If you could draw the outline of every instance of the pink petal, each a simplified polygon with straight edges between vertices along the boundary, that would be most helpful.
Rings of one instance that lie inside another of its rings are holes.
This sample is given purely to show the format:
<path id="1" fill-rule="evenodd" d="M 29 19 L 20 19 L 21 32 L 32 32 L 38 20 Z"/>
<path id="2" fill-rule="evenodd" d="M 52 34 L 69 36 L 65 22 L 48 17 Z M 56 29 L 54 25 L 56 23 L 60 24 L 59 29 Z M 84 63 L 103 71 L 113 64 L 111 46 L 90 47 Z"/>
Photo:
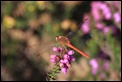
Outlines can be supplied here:
<path id="1" fill-rule="evenodd" d="M 59 67 L 64 67 L 64 64 L 62 63 L 58 64 L 61 66 Z"/>
<path id="2" fill-rule="evenodd" d="M 61 70 L 65 75 L 67 72 L 67 68 L 61 68 Z"/>
<path id="3" fill-rule="evenodd" d="M 113 13 L 115 14 L 113 15 L 115 23 L 117 23 L 121 22 L 121 17 L 119 13 L 120 12 L 115 12 L 117 13 Z"/>
<path id="4" fill-rule="evenodd" d="M 62 59 L 61 58 L 60 63 L 64 63 L 64 60 Z"/>
<path id="5" fill-rule="evenodd" d="M 56 63 L 54 59 L 50 59 L 50 62 L 55 63 Z"/>
<path id="6" fill-rule="evenodd" d="M 58 49 L 57 47 L 53 47 L 52 49 L 55 53 L 56 51 L 57 53 Z"/>
<path id="7" fill-rule="evenodd" d="M 66 54 L 64 54 L 64 59 L 68 59 L 70 57 Z"/>
<path id="8" fill-rule="evenodd" d="M 110 31 L 110 28 L 107 26 L 105 26 L 102 31 L 105 35 L 106 34 Z"/>
<path id="9" fill-rule="evenodd" d="M 68 59 L 64 59 L 64 63 L 69 63 Z"/>
<path id="10" fill-rule="evenodd" d="M 55 55 L 50 55 L 50 58 L 55 58 L 57 56 Z"/>
<path id="11" fill-rule="evenodd" d="M 98 67 L 98 61 L 97 63 L 96 59 L 92 59 L 91 61 L 90 59 L 90 64 L 93 69 L 97 69 Z"/>
<path id="12" fill-rule="evenodd" d="M 73 50 L 69 50 L 68 53 L 68 55 L 70 55 L 74 54 L 74 51 Z"/>
<path id="13" fill-rule="evenodd" d="M 75 58 L 72 56 L 70 56 L 70 59 L 71 61 L 75 61 Z"/>
<path id="14" fill-rule="evenodd" d="M 98 69 L 92 69 L 92 71 L 91 71 L 93 75 L 97 74 Z"/>

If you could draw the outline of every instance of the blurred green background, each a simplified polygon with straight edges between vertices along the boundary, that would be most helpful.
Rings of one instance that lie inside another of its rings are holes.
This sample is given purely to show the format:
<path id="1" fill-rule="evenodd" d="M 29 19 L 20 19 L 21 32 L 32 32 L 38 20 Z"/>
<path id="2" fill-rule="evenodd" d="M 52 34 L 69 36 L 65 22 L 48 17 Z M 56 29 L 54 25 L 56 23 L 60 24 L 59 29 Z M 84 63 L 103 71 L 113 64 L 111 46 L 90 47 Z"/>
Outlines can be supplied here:
<path id="1" fill-rule="evenodd" d="M 46 80 L 46 73 L 49 72 L 51 65 L 49 61 L 49 57 L 51 49 L 49 46 L 53 44 L 56 46 L 55 37 L 59 35 L 64 35 L 70 37 L 71 43 L 89 55 L 91 59 L 87 59 L 83 57 L 76 52 L 75 51 L 75 55 L 76 61 L 72 63 L 71 67 L 65 76 L 62 72 L 57 76 L 56 80 L 63 81 L 61 80 L 72 81 L 92 81 L 96 80 L 98 81 L 105 80 L 120 81 L 121 79 L 121 33 L 121 23 L 115 22 L 113 18 L 106 20 L 100 19 L 100 21 L 104 26 L 108 26 L 109 30 L 104 29 L 105 27 L 101 29 L 96 28 L 95 24 L 96 24 L 94 17 L 92 13 L 93 12 L 92 5 L 94 3 L 98 4 L 98 2 L 96 1 L 87 2 L 83 1 L 28 1 L 1 1 L 1 79 L 4 81 L 14 80 L 15 81 L 35 81 Z M 107 4 L 111 10 L 112 16 L 115 12 L 119 12 L 121 16 L 121 3 L 122 2 L 118 1 L 118 7 L 114 1 L 101 1 L 103 4 Z M 98 70 L 96 74 L 92 74 L 92 66 L 89 64 L 92 59 L 96 60 L 99 66 L 97 70 Z M 87 23 L 84 21 L 90 21 L 88 29 L 91 29 L 87 33 L 83 31 L 86 28 L 82 28 L 82 24 Z M 107 66 L 106 70 L 102 69 L 102 65 L 107 62 Z M 37 57 L 36 54 L 42 54 Z"/>

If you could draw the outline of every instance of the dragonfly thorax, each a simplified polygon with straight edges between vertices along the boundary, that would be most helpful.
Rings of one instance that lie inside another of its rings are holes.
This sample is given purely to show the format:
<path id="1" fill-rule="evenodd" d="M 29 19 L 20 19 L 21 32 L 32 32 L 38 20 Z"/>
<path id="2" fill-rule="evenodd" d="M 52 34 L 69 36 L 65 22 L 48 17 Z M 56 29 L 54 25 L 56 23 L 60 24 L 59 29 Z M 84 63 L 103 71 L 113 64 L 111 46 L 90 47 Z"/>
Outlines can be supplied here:
<path id="1" fill-rule="evenodd" d="M 60 44 L 65 45 L 70 42 L 68 38 L 64 36 L 56 36 L 56 42 L 57 40 Z"/>

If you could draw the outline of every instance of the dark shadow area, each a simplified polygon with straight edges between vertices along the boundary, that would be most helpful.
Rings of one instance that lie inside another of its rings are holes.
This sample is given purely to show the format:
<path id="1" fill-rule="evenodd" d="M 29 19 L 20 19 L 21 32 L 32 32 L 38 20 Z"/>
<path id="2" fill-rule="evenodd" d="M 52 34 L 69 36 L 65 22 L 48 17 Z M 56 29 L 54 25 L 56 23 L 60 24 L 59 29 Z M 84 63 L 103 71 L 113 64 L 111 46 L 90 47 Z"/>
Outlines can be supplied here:
<path id="1" fill-rule="evenodd" d="M 7 66 L 9 67 L 7 68 L 10 74 L 14 77 L 16 81 L 46 81 L 46 72 L 44 68 L 42 67 L 38 68 L 38 64 L 36 67 L 36 64 L 32 61 L 28 59 L 25 55 L 26 54 L 21 53 L 17 54 L 15 55 L 17 56 L 10 56 L 12 55 L 8 56 L 3 56 L 2 54 L 1 58 L 2 62 L 1 60 L 2 65 L 8 64 L 5 62 L 9 60 L 13 61 L 13 64 Z M 42 59 L 41 62 L 44 62 Z"/>
<path id="2" fill-rule="evenodd" d="M 92 3 L 89 1 L 84 1 L 86 2 L 82 2 L 82 4 L 77 5 L 73 10 L 72 8 L 71 14 L 72 12 L 71 16 L 71 20 L 75 20 L 78 25 L 83 22 L 83 16 L 85 13 L 89 13 L 91 9 L 90 4 Z"/>

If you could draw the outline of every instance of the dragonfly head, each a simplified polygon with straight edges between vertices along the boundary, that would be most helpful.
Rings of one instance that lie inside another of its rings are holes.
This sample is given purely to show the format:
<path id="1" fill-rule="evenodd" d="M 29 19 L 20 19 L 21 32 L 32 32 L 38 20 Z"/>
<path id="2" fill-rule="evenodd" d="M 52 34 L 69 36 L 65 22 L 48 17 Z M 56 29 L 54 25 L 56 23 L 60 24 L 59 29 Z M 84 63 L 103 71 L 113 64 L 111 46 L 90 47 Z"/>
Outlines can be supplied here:
<path id="1" fill-rule="evenodd" d="M 64 36 L 56 36 L 56 41 L 63 45 L 65 45 L 69 43 L 70 42 L 68 38 Z"/>

